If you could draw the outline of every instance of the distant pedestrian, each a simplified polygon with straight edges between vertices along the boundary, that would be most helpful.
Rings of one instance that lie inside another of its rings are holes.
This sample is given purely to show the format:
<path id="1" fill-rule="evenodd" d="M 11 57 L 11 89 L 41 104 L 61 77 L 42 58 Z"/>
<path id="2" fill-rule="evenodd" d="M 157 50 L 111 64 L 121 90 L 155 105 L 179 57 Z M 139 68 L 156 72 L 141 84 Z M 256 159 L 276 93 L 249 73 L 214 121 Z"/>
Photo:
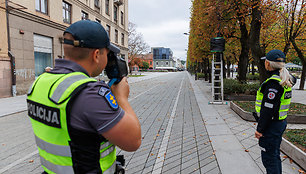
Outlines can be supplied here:
<path id="1" fill-rule="evenodd" d="M 292 93 L 291 87 L 295 84 L 295 78 L 289 74 L 288 70 L 284 67 L 285 65 L 285 55 L 282 51 L 278 50 L 271 50 L 263 59 L 265 59 L 265 67 L 268 72 L 270 76 L 260 87 L 257 92 L 255 107 L 257 114 L 259 118 L 257 129 L 255 133 L 255 137 L 259 139 L 259 145 L 261 148 L 261 156 L 263 164 L 266 169 L 267 174 L 282 174 L 282 169 L 280 155 L 280 146 L 282 139 L 282 135 L 286 128 L 287 124 L 286 119 L 291 101 Z"/>

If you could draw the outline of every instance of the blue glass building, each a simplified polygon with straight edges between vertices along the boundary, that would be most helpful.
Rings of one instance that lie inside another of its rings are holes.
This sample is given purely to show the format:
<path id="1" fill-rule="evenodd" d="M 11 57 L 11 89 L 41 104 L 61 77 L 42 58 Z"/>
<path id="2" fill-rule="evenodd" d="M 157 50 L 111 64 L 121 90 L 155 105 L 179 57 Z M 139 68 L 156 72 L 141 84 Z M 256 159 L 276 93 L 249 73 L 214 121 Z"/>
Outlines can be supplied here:
<path id="1" fill-rule="evenodd" d="M 173 53 L 171 49 L 170 48 L 158 47 L 154 47 L 153 49 L 152 47 L 153 59 L 153 60 L 162 59 L 173 59 Z"/>
<path id="2" fill-rule="evenodd" d="M 158 69 L 162 70 L 175 71 L 176 69 L 175 67 L 176 63 L 174 59 L 173 58 L 173 53 L 171 49 L 170 48 L 158 47 L 154 47 L 152 48 L 153 58 L 153 69 Z"/>

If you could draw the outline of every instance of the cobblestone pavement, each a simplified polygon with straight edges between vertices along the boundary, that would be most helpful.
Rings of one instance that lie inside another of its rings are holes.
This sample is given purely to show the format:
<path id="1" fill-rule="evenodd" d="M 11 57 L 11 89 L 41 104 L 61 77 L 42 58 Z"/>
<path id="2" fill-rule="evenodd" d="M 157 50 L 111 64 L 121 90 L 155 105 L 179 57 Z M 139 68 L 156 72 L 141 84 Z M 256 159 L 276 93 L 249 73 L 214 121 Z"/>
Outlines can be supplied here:
<path id="1" fill-rule="evenodd" d="M 243 120 L 226 105 L 208 105 L 211 95 L 210 91 L 211 87 L 208 83 L 201 81 L 193 81 L 186 72 L 180 72 L 176 73 L 167 73 L 160 75 L 153 74 L 138 80 L 134 78 L 129 80 L 131 89 L 129 100 L 139 118 L 142 128 L 142 146 L 135 152 L 128 152 L 117 150 L 118 154 L 125 154 L 126 162 L 126 174 L 143 173 L 166 173 L 173 174 L 180 173 L 231 174 L 246 173 L 248 167 L 249 169 L 248 174 L 253 174 L 264 173 L 264 169 L 261 163 L 260 156 L 260 151 L 254 136 L 255 127 L 254 123 L 247 122 Z M 25 112 L 20 112 L 8 116 L 0 117 L 0 173 L 11 174 L 31 173 L 38 174 L 42 172 L 30 122 Z M 293 163 L 290 163 L 289 158 L 282 158 L 283 162 L 283 174 L 297 174 L 299 167 Z M 299 126 L 303 128 L 303 124 Z"/>
<path id="2" fill-rule="evenodd" d="M 143 141 L 141 147 L 135 152 L 131 153 L 118 150 L 118 154 L 124 154 L 126 159 L 126 164 L 127 173 L 213 173 L 220 173 L 220 171 L 202 118 L 191 87 L 186 73 L 170 73 L 151 80 L 144 80 L 137 82 L 131 84 L 130 102 L 141 121 Z M 22 112 L 0 118 L 0 173 L 42 173 L 39 160 L 29 119 L 27 118 L 26 112 Z"/>

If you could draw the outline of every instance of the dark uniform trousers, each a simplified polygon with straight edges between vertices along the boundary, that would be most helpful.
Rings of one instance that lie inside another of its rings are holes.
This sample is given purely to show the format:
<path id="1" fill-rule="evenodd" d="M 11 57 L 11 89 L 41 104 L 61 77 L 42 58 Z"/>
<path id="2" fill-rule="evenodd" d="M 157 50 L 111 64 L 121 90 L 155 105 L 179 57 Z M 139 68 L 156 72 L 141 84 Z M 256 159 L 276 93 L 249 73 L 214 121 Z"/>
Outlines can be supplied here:
<path id="1" fill-rule="evenodd" d="M 280 146 L 282 139 L 282 135 L 285 130 L 287 125 L 287 121 L 286 120 L 282 120 L 280 121 L 272 121 L 268 128 L 266 130 L 263 135 L 264 136 L 259 139 L 259 146 L 263 148 L 261 152 L 263 165 L 266 168 L 267 174 L 281 174 L 282 172 L 281 162 L 280 155 Z"/>

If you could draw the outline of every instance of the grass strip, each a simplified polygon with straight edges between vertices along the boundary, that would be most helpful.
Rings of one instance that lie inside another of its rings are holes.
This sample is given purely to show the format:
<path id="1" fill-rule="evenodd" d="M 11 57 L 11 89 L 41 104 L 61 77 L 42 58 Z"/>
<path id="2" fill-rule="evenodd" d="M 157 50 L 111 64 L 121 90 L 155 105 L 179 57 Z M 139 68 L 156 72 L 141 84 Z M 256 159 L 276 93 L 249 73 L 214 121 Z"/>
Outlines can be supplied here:
<path id="1" fill-rule="evenodd" d="M 289 111 L 289 115 L 305 115 L 306 111 L 306 105 L 298 103 L 291 103 L 290 106 Z M 232 101 L 244 110 L 248 112 L 255 112 L 255 101 Z"/>

